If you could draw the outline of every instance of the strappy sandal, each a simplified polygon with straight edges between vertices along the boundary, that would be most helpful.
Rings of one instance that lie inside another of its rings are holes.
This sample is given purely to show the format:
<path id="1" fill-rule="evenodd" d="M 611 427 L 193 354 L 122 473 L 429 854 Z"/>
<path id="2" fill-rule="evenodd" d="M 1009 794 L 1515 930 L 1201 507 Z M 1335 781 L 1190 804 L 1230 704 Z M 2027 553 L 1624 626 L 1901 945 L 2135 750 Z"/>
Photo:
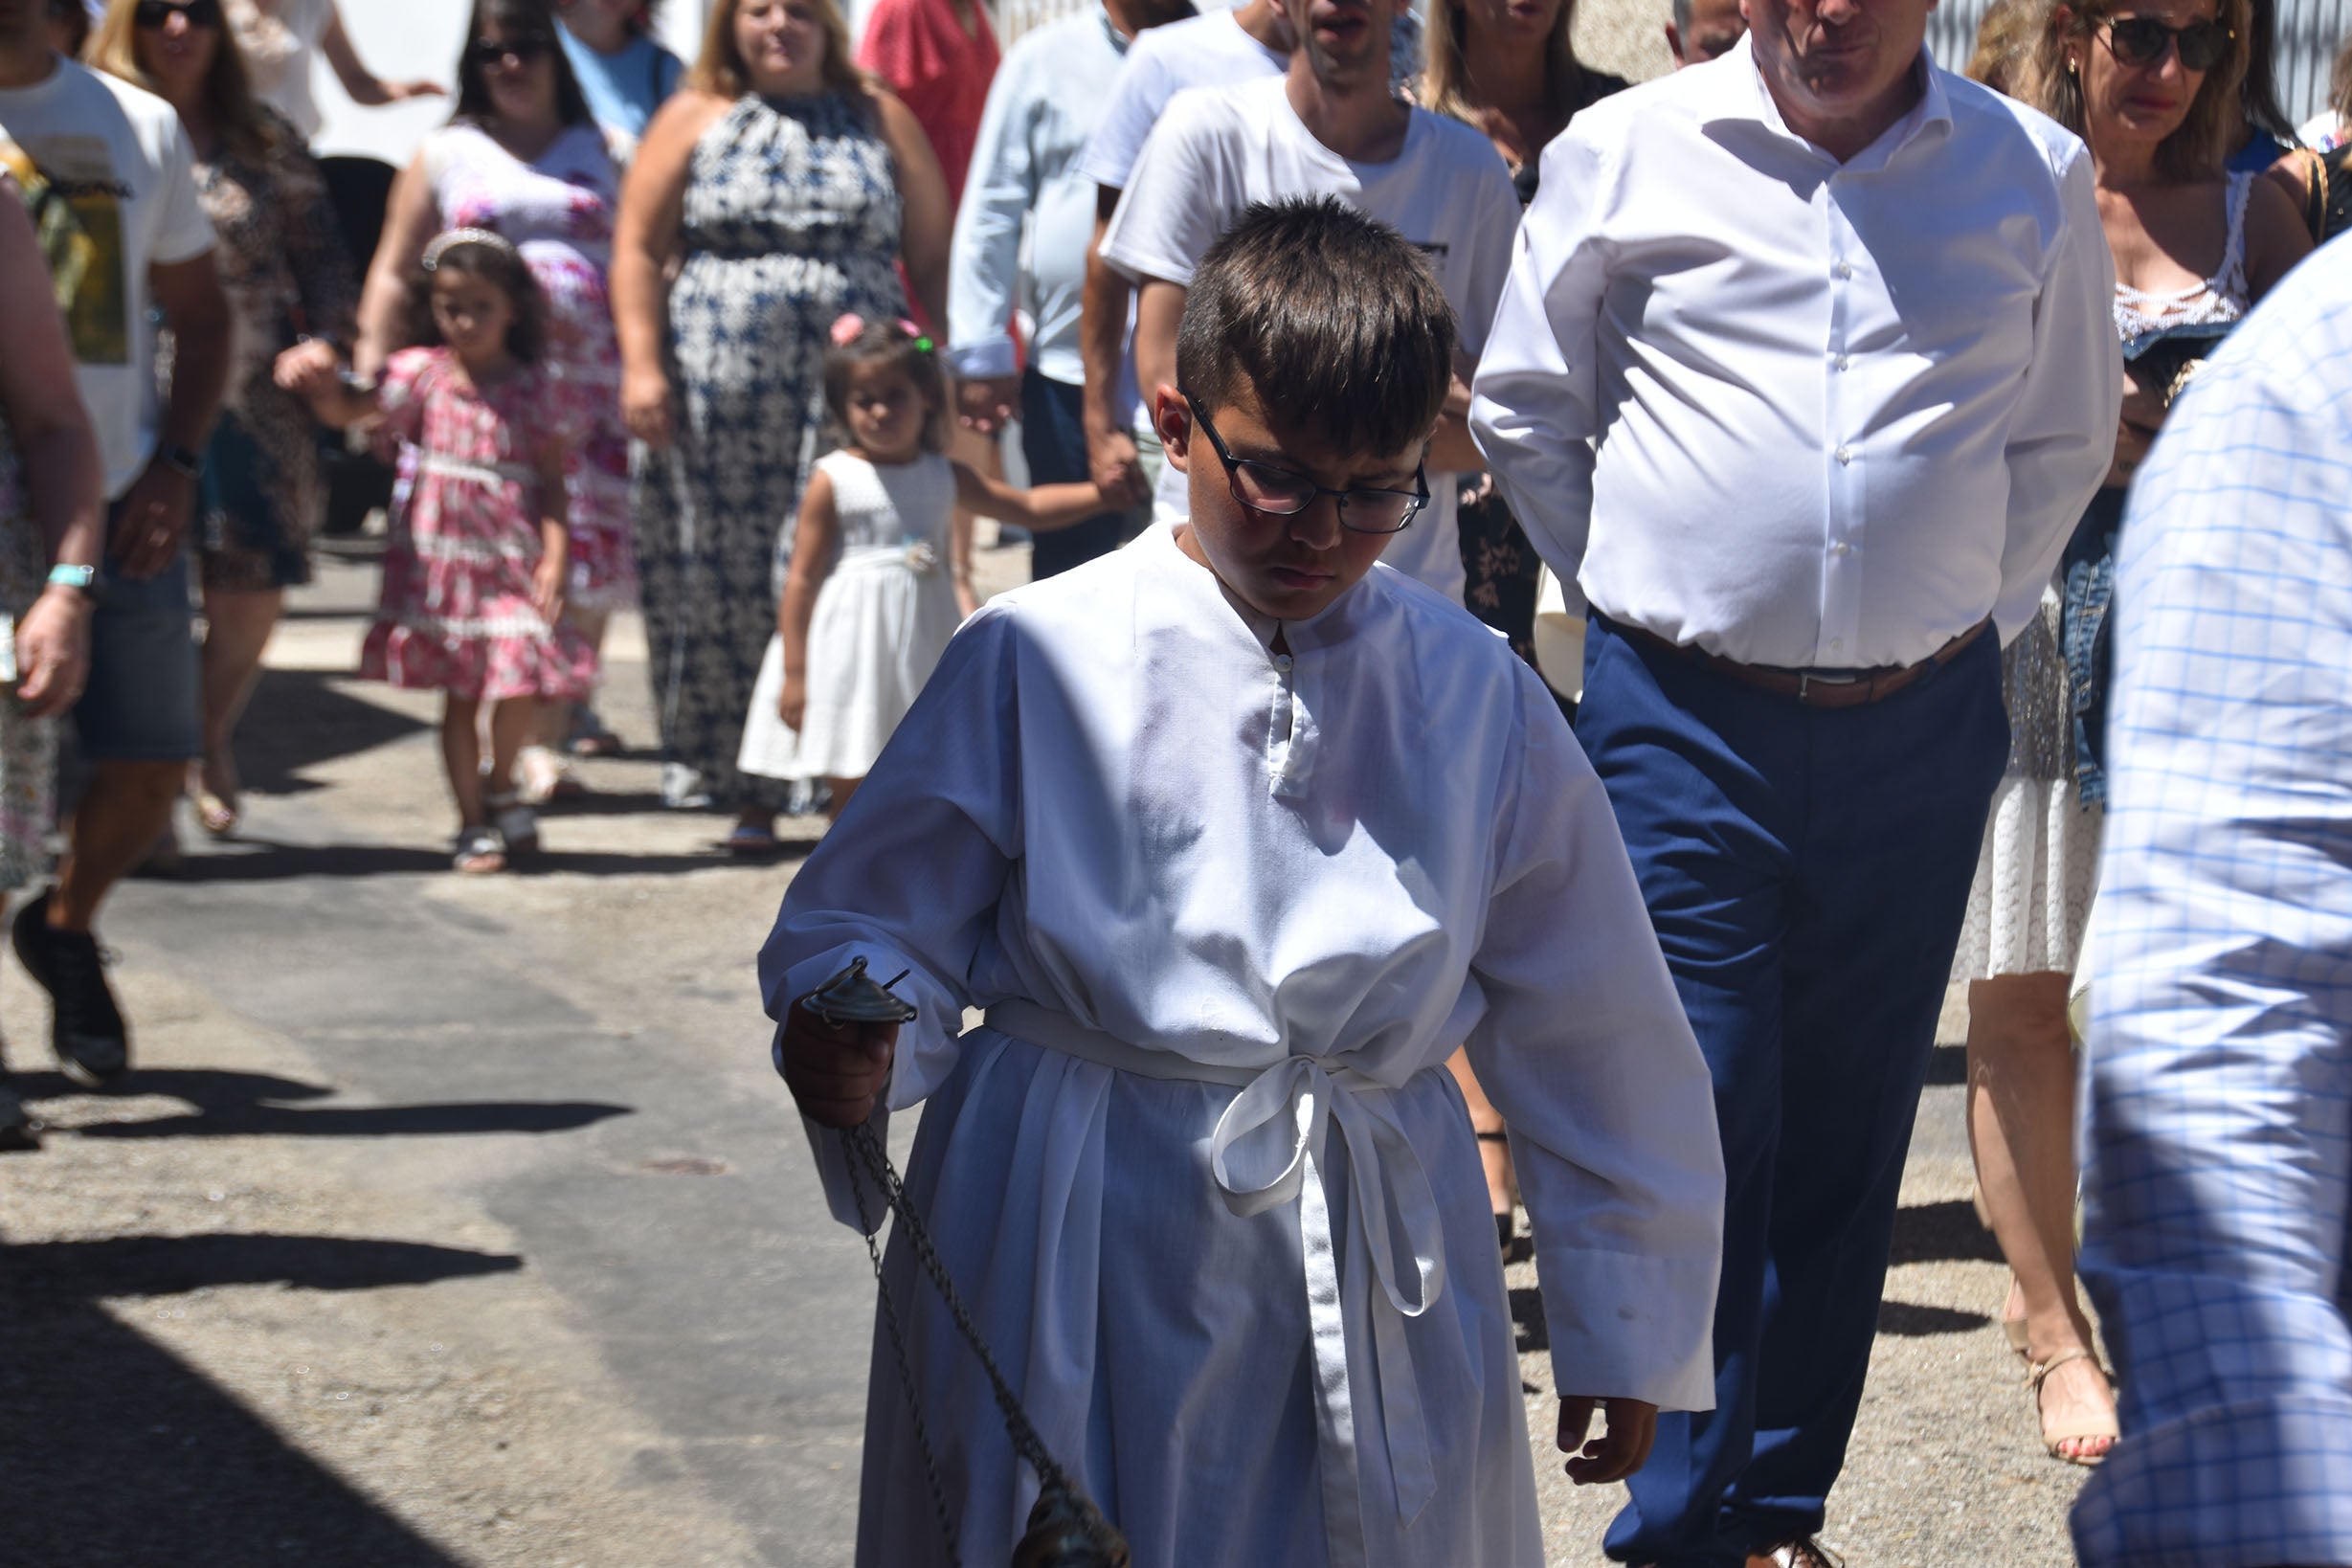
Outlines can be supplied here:
<path id="1" fill-rule="evenodd" d="M 239 825 L 241 814 L 238 805 L 208 790 L 199 789 L 194 795 L 194 809 L 199 825 L 208 836 L 216 840 L 234 839 Z"/>
<path id="2" fill-rule="evenodd" d="M 495 874 L 506 869 L 507 863 L 504 845 L 496 832 L 488 826 L 471 826 L 461 830 L 454 842 L 453 868 L 461 874 L 474 875 Z"/>
<path id="3" fill-rule="evenodd" d="M 2040 1429 L 2047 1452 L 2052 1459 L 2088 1467 L 2097 1467 L 2106 1456 L 2106 1450 L 2090 1454 L 2068 1453 L 2061 1445 L 2068 1443 L 2106 1439 L 2111 1446 L 2119 1436 L 2119 1427 L 2113 1412 L 2102 1418 L 2085 1418 L 2071 1427 L 2054 1431 L 2045 1422 Z M 2044 1383 L 2055 1370 L 2076 1361 L 2089 1361 L 2112 1386 L 2112 1378 L 2088 1349 L 2076 1346 L 2031 1365 L 2026 1384 L 2034 1402 L 2037 1421 L 2042 1419 L 2041 1399 Z"/>
<path id="4" fill-rule="evenodd" d="M 492 814 L 492 824 L 508 857 L 535 856 L 541 848 L 539 822 L 535 811 L 519 791 L 486 796 L 485 803 Z"/>
<path id="5" fill-rule="evenodd" d="M 1751 1554 L 1747 1559 L 1747 1568 L 1845 1568 L 1845 1559 L 1826 1547 L 1817 1537 L 1808 1535 L 1785 1542 L 1767 1550 Z"/>

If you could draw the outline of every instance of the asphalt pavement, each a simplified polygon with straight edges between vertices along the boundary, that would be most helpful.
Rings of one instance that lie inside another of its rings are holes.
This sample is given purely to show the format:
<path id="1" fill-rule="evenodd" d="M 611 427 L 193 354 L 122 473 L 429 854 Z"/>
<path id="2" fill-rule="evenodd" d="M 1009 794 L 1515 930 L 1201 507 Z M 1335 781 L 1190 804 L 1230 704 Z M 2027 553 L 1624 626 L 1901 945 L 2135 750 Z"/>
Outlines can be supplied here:
<path id="1" fill-rule="evenodd" d="M 0 988 L 9 1060 L 50 1126 L 39 1153 L 0 1157 L 0 1561 L 69 1564 L 837 1564 L 848 1561 L 873 1290 L 864 1247 L 823 1216 L 800 1130 L 770 1067 L 751 959 L 795 861 L 745 866 L 715 851 L 725 819 L 660 806 L 640 641 L 629 620 L 616 626 L 604 713 L 636 750 L 582 767 L 591 795 L 547 819 L 545 861 L 528 874 L 468 880 L 445 870 L 451 822 L 437 768 L 435 700 L 349 679 L 373 573 L 334 562 L 296 600 L 246 724 L 248 819 L 235 843 L 191 843 L 181 878 L 126 885 L 102 922 L 136 1034 L 137 1069 L 117 1094 L 80 1095 L 48 1067 L 45 1001 L 11 962 Z M 1991 1326 L 2005 1276 L 1970 1211 L 1957 1048 L 1942 1049 L 1920 1119 L 1870 1392 L 1827 1535 L 1858 1568 L 2064 1564 L 2064 1512 L 2080 1475 L 2041 1456 L 2018 1369 Z M 1554 1564 L 1590 1564 L 1614 1497 L 1575 1492 L 1549 1464 L 1552 1390 L 1527 1266 L 1512 1273 Z M 1018 550 L 983 556 L 999 584 L 1025 571 Z"/>

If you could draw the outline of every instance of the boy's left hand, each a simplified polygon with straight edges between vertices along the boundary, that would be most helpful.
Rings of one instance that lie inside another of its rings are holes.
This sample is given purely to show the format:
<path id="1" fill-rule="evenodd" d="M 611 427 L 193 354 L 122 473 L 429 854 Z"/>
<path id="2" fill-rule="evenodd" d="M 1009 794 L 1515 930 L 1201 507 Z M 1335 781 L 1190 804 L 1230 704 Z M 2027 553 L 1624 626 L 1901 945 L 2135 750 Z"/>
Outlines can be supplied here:
<path id="1" fill-rule="evenodd" d="M 1602 1400 L 1591 1396 L 1562 1396 L 1557 1439 L 1559 1448 L 1571 1456 L 1563 1468 L 1571 1480 L 1580 1486 L 1621 1481 L 1642 1468 L 1654 1442 L 1658 1406 L 1628 1398 L 1612 1398 Z M 1604 1404 L 1606 1413 L 1605 1434 L 1587 1443 L 1586 1436 L 1596 1404 Z"/>

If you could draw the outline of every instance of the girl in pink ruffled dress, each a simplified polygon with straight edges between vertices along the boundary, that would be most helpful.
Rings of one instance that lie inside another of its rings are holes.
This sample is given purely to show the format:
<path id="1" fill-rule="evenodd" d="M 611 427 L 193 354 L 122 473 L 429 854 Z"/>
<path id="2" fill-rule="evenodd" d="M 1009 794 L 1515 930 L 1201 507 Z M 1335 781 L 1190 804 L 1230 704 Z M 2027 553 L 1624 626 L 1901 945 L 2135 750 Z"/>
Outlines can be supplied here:
<path id="1" fill-rule="evenodd" d="M 571 561 L 565 482 L 566 452 L 578 436 L 574 400 L 556 394 L 541 363 L 545 306 L 530 272 L 511 243 L 483 230 L 445 232 L 427 246 L 413 292 L 413 335 L 428 346 L 395 353 L 372 390 L 345 385 L 331 369 L 316 368 L 292 379 L 323 420 L 341 425 L 374 419 L 378 445 L 414 447 L 414 482 L 392 523 L 377 616 L 363 648 L 361 675 L 401 687 L 443 690 L 442 751 L 460 821 L 453 862 L 461 873 L 493 872 L 538 849 L 536 816 L 514 791 L 515 758 L 534 733 L 541 701 L 575 701 L 594 683 L 595 656 L 586 640 L 561 619 Z M 487 705 L 492 756 L 486 776 L 481 766 L 480 719 Z"/>

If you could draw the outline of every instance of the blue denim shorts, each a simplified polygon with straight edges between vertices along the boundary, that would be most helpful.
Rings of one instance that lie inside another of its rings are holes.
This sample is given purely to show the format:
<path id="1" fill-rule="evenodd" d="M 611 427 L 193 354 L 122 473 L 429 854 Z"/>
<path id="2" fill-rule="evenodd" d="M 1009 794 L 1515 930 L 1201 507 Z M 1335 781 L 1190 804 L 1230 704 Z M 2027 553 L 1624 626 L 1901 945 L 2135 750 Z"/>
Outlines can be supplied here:
<path id="1" fill-rule="evenodd" d="M 82 754 L 93 760 L 186 761 L 201 754 L 199 672 L 187 552 L 183 550 L 159 575 L 143 581 L 121 577 L 110 565 L 101 568 L 94 586 L 96 605 L 91 623 L 91 664 L 87 685 L 72 712 Z"/>

